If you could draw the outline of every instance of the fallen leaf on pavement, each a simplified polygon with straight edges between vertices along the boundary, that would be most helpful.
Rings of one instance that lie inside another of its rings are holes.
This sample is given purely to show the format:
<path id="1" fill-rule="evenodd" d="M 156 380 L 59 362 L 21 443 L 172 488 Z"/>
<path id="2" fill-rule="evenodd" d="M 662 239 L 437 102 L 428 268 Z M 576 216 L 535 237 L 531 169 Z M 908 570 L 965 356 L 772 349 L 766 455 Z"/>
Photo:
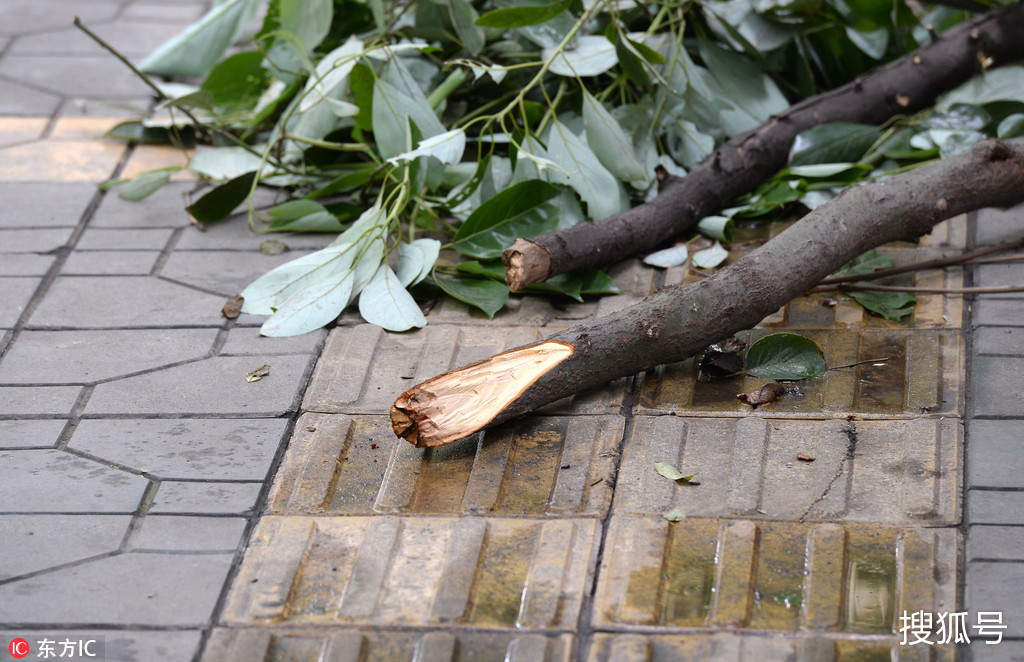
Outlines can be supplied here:
<path id="1" fill-rule="evenodd" d="M 270 373 L 270 366 L 265 364 L 246 374 L 245 380 L 250 383 L 259 381 Z"/>
<path id="2" fill-rule="evenodd" d="M 749 404 L 756 409 L 757 406 L 774 402 L 785 392 L 785 388 L 780 384 L 776 382 L 769 382 L 757 390 L 746 393 L 737 394 L 737 399 Z"/>

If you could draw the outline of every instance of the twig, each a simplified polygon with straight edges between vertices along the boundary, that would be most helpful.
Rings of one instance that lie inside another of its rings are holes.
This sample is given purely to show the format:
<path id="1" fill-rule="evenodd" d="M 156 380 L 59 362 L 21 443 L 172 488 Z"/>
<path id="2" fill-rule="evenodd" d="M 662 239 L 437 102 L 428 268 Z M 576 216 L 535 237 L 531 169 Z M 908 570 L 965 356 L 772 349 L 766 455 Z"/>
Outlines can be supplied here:
<path id="1" fill-rule="evenodd" d="M 874 363 L 879 363 L 884 362 L 890 360 L 890 357 L 883 357 L 885 358 L 872 359 L 864 360 L 848 364 L 830 367 L 828 369 L 829 371 L 848 368 L 855 367 L 863 364 Z"/>
<path id="2" fill-rule="evenodd" d="M 961 264 L 979 257 L 993 253 L 1016 249 L 1024 246 L 1024 237 L 994 246 L 980 249 L 957 256 L 936 259 L 910 265 L 899 266 L 860 274 L 849 274 L 827 278 L 820 282 L 819 286 L 858 281 L 871 280 L 904 273 Z"/>
<path id="3" fill-rule="evenodd" d="M 821 286 L 811 289 L 806 293 L 818 293 L 838 290 L 851 291 L 877 291 L 931 294 L 992 294 L 1024 292 L 1024 286 L 983 287 L 945 288 L 891 286 L 873 285 L 849 285 L 843 284 L 832 286 Z"/>

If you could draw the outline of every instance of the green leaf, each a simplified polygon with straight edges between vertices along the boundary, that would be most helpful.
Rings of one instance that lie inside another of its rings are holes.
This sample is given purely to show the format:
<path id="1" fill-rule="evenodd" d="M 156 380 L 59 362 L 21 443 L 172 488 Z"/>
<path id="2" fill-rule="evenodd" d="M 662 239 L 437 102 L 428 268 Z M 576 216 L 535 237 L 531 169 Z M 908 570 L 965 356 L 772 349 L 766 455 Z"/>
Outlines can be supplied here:
<path id="1" fill-rule="evenodd" d="M 643 258 L 643 262 L 656 267 L 667 268 L 681 265 L 685 263 L 689 255 L 689 249 L 687 244 L 683 243 L 661 250 L 652 253 Z"/>
<path id="2" fill-rule="evenodd" d="M 357 63 L 358 57 L 363 52 L 363 42 L 353 35 L 340 46 L 323 57 L 308 80 L 298 107 L 298 112 L 306 112 L 315 105 L 326 99 L 334 98 L 342 92 L 350 74 Z"/>
<path id="3" fill-rule="evenodd" d="M 666 462 L 656 461 L 654 467 L 658 474 L 664 477 L 674 481 L 680 484 L 688 484 L 694 477 L 694 475 L 684 475 L 672 465 Z"/>
<path id="4" fill-rule="evenodd" d="M 411 328 L 418 328 L 426 325 L 426 319 L 418 305 L 397 276 L 387 264 L 381 264 L 373 277 L 359 295 L 359 311 L 364 320 L 390 331 L 405 331 Z"/>
<path id="5" fill-rule="evenodd" d="M 563 274 L 549 278 L 541 283 L 531 284 L 522 291 L 530 293 L 567 296 L 581 302 L 583 301 L 581 294 L 582 283 L 578 276 L 574 274 Z"/>
<path id="6" fill-rule="evenodd" d="M 618 63 L 618 56 L 614 44 L 602 35 L 585 35 L 578 38 L 574 45 L 556 54 L 554 49 L 549 47 L 542 50 L 542 57 L 546 59 L 553 58 L 549 67 L 549 72 L 562 76 L 573 78 L 580 76 L 597 76 L 607 71 Z"/>
<path id="7" fill-rule="evenodd" d="M 798 134 L 790 151 L 790 165 L 797 166 L 824 163 L 855 162 L 862 158 L 879 137 L 881 133 L 877 127 L 871 125 L 843 122 L 833 122 L 819 125 Z"/>
<path id="8" fill-rule="evenodd" d="M 344 226 L 334 214 L 326 211 L 318 211 L 294 219 L 284 220 L 276 219 L 269 224 L 268 230 L 276 232 L 313 232 L 317 233 L 338 232 L 342 230 Z"/>
<path id="9" fill-rule="evenodd" d="M 294 35 L 305 48 L 307 54 L 319 45 L 329 33 L 333 16 L 333 0 L 280 0 L 279 10 L 280 22 L 280 28 Z"/>
<path id="10" fill-rule="evenodd" d="M 321 204 L 311 200 L 299 199 L 301 200 L 291 200 L 272 208 L 266 210 L 265 213 L 275 222 L 279 221 L 282 222 L 293 221 L 308 215 L 320 212 L 325 212 L 328 210 Z"/>
<path id="11" fill-rule="evenodd" d="M 603 165 L 614 175 L 622 181 L 644 181 L 648 175 L 636 156 L 632 142 L 616 119 L 606 110 L 604 106 L 588 92 L 584 89 L 583 110 L 583 119 L 588 144 Z"/>
<path id="12" fill-rule="evenodd" d="M 487 200 L 470 215 L 457 231 L 453 241 L 453 248 L 466 255 L 486 259 L 498 257 L 518 237 L 528 238 L 554 229 L 558 222 L 558 207 L 551 204 L 544 204 L 560 193 L 557 188 L 541 180 L 527 180 L 509 188 Z"/>
<path id="13" fill-rule="evenodd" d="M 171 172 L 167 170 L 159 170 L 145 173 L 138 176 L 122 188 L 119 194 L 122 199 L 129 201 L 139 201 L 147 197 L 169 182 Z"/>
<path id="14" fill-rule="evenodd" d="M 447 131 L 421 93 L 417 99 L 380 78 L 374 84 L 372 111 L 374 137 L 381 155 L 385 158 L 389 158 L 412 148 L 413 142 L 409 121 L 415 123 L 424 138 L 429 138 Z"/>
<path id="15" fill-rule="evenodd" d="M 735 224 L 732 218 L 718 215 L 706 216 L 698 222 L 697 229 L 705 235 L 728 243 L 732 242 L 732 232 Z"/>
<path id="16" fill-rule="evenodd" d="M 948 109 L 931 113 L 921 121 L 921 125 L 931 129 L 967 130 L 980 131 L 989 123 L 990 118 L 987 112 L 979 106 L 967 103 L 954 103 Z"/>
<path id="17" fill-rule="evenodd" d="M 677 522 L 685 520 L 686 516 L 682 511 L 676 510 L 671 510 L 663 513 L 663 517 L 670 522 Z"/>
<path id="18" fill-rule="evenodd" d="M 215 6 L 198 21 L 157 49 L 138 66 L 140 70 L 147 73 L 169 76 L 202 76 L 207 74 L 227 48 L 237 39 L 254 15 L 259 5 L 259 0 L 228 0 Z"/>
<path id="19" fill-rule="evenodd" d="M 819 178 L 831 178 L 855 168 L 863 172 L 865 168 L 870 170 L 870 166 L 855 164 L 857 163 L 817 163 L 812 165 L 808 165 L 794 166 L 787 169 L 787 174 L 800 177 Z"/>
<path id="20" fill-rule="evenodd" d="M 622 293 L 610 276 L 602 271 L 595 269 L 589 269 L 579 274 L 581 282 L 581 289 L 580 291 L 582 295 L 614 295 Z"/>
<path id="21" fill-rule="evenodd" d="M 723 263 L 728 257 L 728 251 L 722 247 L 717 240 L 712 247 L 694 253 L 691 258 L 691 264 L 696 267 L 707 269 L 716 267 Z"/>
<path id="22" fill-rule="evenodd" d="M 981 74 L 974 77 L 962 85 L 939 96 L 936 103 L 936 107 L 943 108 L 959 103 L 974 104 L 978 105 L 999 100 L 1007 100 L 1024 101 L 1024 65 L 1014 64 L 990 69 Z"/>
<path id="23" fill-rule="evenodd" d="M 803 336 L 791 333 L 776 333 L 764 337 L 755 342 L 749 349 L 746 356 L 746 372 L 752 376 L 778 380 L 798 380 L 819 378 L 825 374 L 826 365 L 820 349 L 813 341 Z"/>
<path id="24" fill-rule="evenodd" d="M 912 294 L 904 292 L 872 291 L 847 291 L 846 293 L 866 309 L 891 321 L 898 321 L 913 312 L 917 300 Z M 871 285 L 866 282 L 857 282 L 856 285 Z"/>
<path id="25" fill-rule="evenodd" d="M 214 180 L 229 180 L 259 169 L 261 165 L 260 157 L 240 147 L 213 147 L 199 150 L 192 158 L 189 165 L 191 170 Z"/>
<path id="26" fill-rule="evenodd" d="M 873 59 L 877 60 L 881 60 L 884 56 L 889 43 L 889 29 L 886 27 L 880 27 L 876 29 L 866 31 L 858 30 L 852 27 L 845 27 L 846 36 L 863 52 Z"/>
<path id="27" fill-rule="evenodd" d="M 566 184 L 574 189 L 587 205 L 588 215 L 597 222 L 622 211 L 628 202 L 624 198 L 621 186 L 612 173 L 604 166 L 590 147 L 565 125 L 554 119 L 547 137 L 548 143 L 547 157 L 560 168 L 561 172 L 549 170 L 547 174 L 548 179 L 554 183 Z"/>
<path id="28" fill-rule="evenodd" d="M 480 27 L 498 28 L 502 29 L 517 28 L 540 24 L 550 20 L 565 12 L 571 4 L 571 0 L 559 0 L 548 4 L 512 7 L 493 10 L 479 17 L 475 22 Z"/>
<path id="29" fill-rule="evenodd" d="M 642 42 L 631 39 L 627 37 L 626 40 L 630 46 L 634 49 L 648 62 L 652 64 L 665 64 L 666 60 L 662 55 Z"/>
<path id="30" fill-rule="evenodd" d="M 461 42 L 471 54 L 476 55 L 485 47 L 485 34 L 478 22 L 480 18 L 479 14 L 467 0 L 448 0 L 449 12 L 452 24 Z"/>
<path id="31" fill-rule="evenodd" d="M 1010 114 L 999 123 L 997 130 L 997 137 L 1004 139 L 1018 137 L 1024 135 L 1024 114 Z"/>
<path id="32" fill-rule="evenodd" d="M 216 65 L 204 81 L 201 89 L 211 95 L 213 105 L 229 111 L 239 108 L 250 107 L 259 99 L 261 91 L 266 87 L 269 74 L 261 65 L 264 56 L 258 51 L 248 51 L 233 55 Z"/>
<path id="33" fill-rule="evenodd" d="M 217 187 L 200 198 L 187 209 L 197 221 L 207 223 L 221 220 L 231 214 L 232 211 L 246 200 L 256 176 L 256 172 L 247 172 Z"/>
<path id="34" fill-rule="evenodd" d="M 398 245 L 400 259 L 397 271 L 397 275 L 404 288 L 414 286 L 425 278 L 433 268 L 439 255 L 441 244 L 438 240 L 427 238 L 420 238 L 408 244 L 402 243 Z"/>
<path id="35" fill-rule="evenodd" d="M 509 296 L 509 289 L 505 284 L 489 280 L 466 278 L 444 278 L 435 276 L 434 280 L 441 289 L 450 296 L 480 309 L 490 318 L 504 306 Z"/>

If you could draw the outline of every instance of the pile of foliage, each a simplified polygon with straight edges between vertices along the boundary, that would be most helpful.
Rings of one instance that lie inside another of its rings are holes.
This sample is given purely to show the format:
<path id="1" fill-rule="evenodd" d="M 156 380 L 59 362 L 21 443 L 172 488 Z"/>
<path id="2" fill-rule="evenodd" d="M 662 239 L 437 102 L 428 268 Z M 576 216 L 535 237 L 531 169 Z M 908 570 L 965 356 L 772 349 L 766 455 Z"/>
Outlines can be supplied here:
<path id="1" fill-rule="evenodd" d="M 150 76 L 190 78 L 198 85 L 158 84 L 165 98 L 154 118 L 121 124 L 113 134 L 136 141 L 202 144 L 188 167 L 219 183 L 189 209 L 199 222 L 215 222 L 249 199 L 250 225 L 257 231 L 339 232 L 330 246 L 271 270 L 244 290 L 244 312 L 271 316 L 261 329 L 264 335 L 295 335 L 327 325 L 355 300 L 365 320 L 397 332 L 426 324 L 416 297 L 431 298 L 440 290 L 493 316 L 510 296 L 498 257 L 516 239 L 583 222 L 597 222 L 657 195 L 655 166 L 681 176 L 729 138 L 757 126 L 795 101 L 839 85 L 884 61 L 903 55 L 969 15 L 968 10 L 944 6 L 925 8 L 898 0 L 720 0 L 648 3 L 625 0 L 407 0 L 270 0 L 260 30 L 225 57 L 261 8 L 259 0 L 221 0 L 208 14 L 139 65 Z M 728 244 L 734 224 L 775 219 L 823 204 L 844 187 L 960 151 L 984 137 L 1024 135 L 1024 68 L 1007 65 L 945 95 L 935 110 L 876 126 L 827 123 L 801 135 L 792 148 L 790 166 L 724 212 L 701 221 L 700 232 Z M 607 274 L 591 271 L 556 277 L 527 291 L 581 297 L 617 291 Z M 647 257 L 651 265 L 716 267 L 728 254 L 717 241 L 711 249 L 689 255 L 685 244 Z M 122 196 L 140 200 L 167 181 L 170 173 L 161 169 L 124 184 Z M 253 209 L 252 194 L 260 184 L 288 189 L 293 200 L 261 212 Z M 437 264 L 442 248 L 453 249 L 465 261 Z M 885 307 L 905 315 L 911 310 L 905 303 Z"/>

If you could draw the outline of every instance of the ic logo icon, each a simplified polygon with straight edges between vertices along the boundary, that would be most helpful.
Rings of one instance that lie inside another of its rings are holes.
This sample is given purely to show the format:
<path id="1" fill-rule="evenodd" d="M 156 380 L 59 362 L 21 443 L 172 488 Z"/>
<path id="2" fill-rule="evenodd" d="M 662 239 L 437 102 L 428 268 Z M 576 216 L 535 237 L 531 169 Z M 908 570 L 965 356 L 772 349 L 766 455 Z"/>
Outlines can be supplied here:
<path id="1" fill-rule="evenodd" d="M 9 651 L 12 657 L 20 659 L 26 657 L 30 651 L 30 647 L 28 641 L 22 638 L 17 638 L 10 641 L 9 646 Z"/>

